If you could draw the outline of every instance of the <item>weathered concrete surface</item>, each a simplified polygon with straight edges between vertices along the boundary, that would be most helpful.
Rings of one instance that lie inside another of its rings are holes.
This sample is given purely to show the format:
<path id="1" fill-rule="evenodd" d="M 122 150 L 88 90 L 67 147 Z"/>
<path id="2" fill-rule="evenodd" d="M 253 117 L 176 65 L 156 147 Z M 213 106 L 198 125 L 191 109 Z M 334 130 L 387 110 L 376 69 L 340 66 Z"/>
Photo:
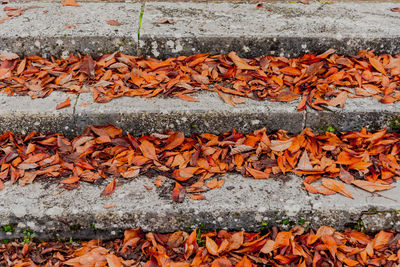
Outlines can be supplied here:
<path id="1" fill-rule="evenodd" d="M 185 55 L 202 52 L 219 53 L 226 53 L 230 51 L 235 51 L 246 57 L 265 55 L 297 56 L 309 52 L 319 53 L 331 48 L 337 49 L 339 53 L 353 54 L 362 49 L 375 49 L 377 53 L 399 53 L 400 49 L 398 25 L 400 21 L 400 14 L 389 10 L 395 5 L 391 3 L 344 3 L 324 4 L 316 2 L 309 5 L 304 5 L 300 3 L 264 3 L 263 7 L 258 9 L 255 4 L 203 3 L 146 3 L 139 44 L 142 54 L 158 57 Z M 173 19 L 175 24 L 153 24 L 160 19 Z"/>
<path id="2" fill-rule="evenodd" d="M 309 195 L 301 188 L 301 178 L 292 175 L 268 180 L 257 180 L 233 174 L 227 174 L 224 187 L 204 193 L 206 200 L 198 201 L 186 197 L 184 203 L 176 203 L 171 200 L 172 182 L 166 182 L 162 188 L 155 188 L 152 178 L 140 177 L 129 181 L 117 180 L 117 189 L 111 196 L 101 198 L 100 193 L 108 182 L 107 180 L 101 185 L 82 184 L 76 189 L 69 191 L 59 188 L 55 182 L 37 182 L 25 187 L 7 184 L 0 196 L 0 226 L 12 225 L 15 233 L 0 232 L 0 239 L 8 239 L 19 236 L 23 230 L 30 229 L 41 239 L 53 238 L 70 239 L 100 238 L 107 239 L 121 236 L 124 229 L 140 227 L 145 231 L 170 232 L 178 230 L 190 230 L 202 224 L 207 229 L 220 229 L 258 231 L 267 223 L 285 229 L 299 223 L 312 228 L 327 224 L 340 230 L 358 223 L 368 211 L 378 217 L 365 224 L 366 230 L 392 229 L 400 231 L 400 222 L 396 222 L 400 196 L 400 186 L 376 196 L 354 188 L 349 188 L 355 199 L 351 200 L 339 195 L 324 197 Z M 150 191 L 143 186 L 154 186 Z"/>
<path id="3" fill-rule="evenodd" d="M 144 15 L 138 40 L 139 22 L 141 3 L 81 3 L 81 7 L 67 7 L 54 2 L 48 3 L 35 1 L 35 5 L 43 6 L 43 8 L 28 10 L 22 15 L 2 23 L 0 29 L 0 51 L 12 51 L 22 55 L 40 54 L 46 56 L 57 55 L 66 55 L 70 52 L 79 52 L 97 55 L 118 50 L 135 55 L 138 51 L 141 55 L 164 58 L 170 56 L 187 55 L 200 52 L 221 53 L 236 51 L 239 55 L 248 57 L 252 56 L 271 55 L 297 56 L 307 52 L 319 53 L 331 48 L 337 49 L 339 53 L 353 54 L 362 49 L 375 49 L 377 53 L 387 53 L 396 54 L 400 53 L 399 31 L 400 13 L 390 11 L 390 8 L 397 7 L 397 3 L 341 3 L 325 4 L 317 2 L 306 5 L 299 3 L 264 3 L 260 9 L 253 3 L 209 3 L 167 2 L 145 3 Z M 153 24 L 161 19 L 173 19 L 175 24 Z M 28 7 L 32 3 L 13 3 L 8 5 L 15 7 Z M 107 25 L 106 20 L 118 20 L 122 26 Z M 0 17 L 4 16 L 5 12 L 1 10 Z"/>
<path id="4" fill-rule="evenodd" d="M 348 99 L 343 109 L 329 107 L 330 111 L 323 111 L 319 112 L 309 109 L 300 113 L 296 110 L 297 102 L 286 103 L 245 99 L 246 103 L 233 107 L 223 102 L 217 94 L 210 92 L 202 92 L 194 96 L 200 102 L 189 102 L 176 98 L 168 98 L 156 97 L 152 98 L 126 97 L 115 99 L 108 103 L 94 103 L 91 94 L 70 95 L 63 93 L 54 93 L 43 99 L 32 99 L 28 97 L 9 97 L 5 95 L 0 95 L 0 133 L 8 130 L 18 133 L 28 133 L 34 130 L 46 133 L 62 133 L 68 136 L 80 135 L 87 125 L 102 125 L 113 124 L 134 135 L 148 134 L 155 132 L 163 132 L 167 130 L 181 131 L 188 135 L 195 133 L 209 132 L 219 134 L 235 129 L 241 132 L 247 133 L 265 127 L 271 132 L 281 129 L 297 134 L 307 127 L 319 132 L 325 130 L 330 126 L 339 131 L 346 131 L 359 130 L 364 126 L 371 130 L 386 128 L 391 131 L 393 122 L 397 120 L 397 128 L 400 115 L 400 104 L 380 104 L 376 98 Z M 57 111 L 56 106 L 68 97 L 71 99 L 71 106 Z"/>
<path id="5" fill-rule="evenodd" d="M 73 105 L 76 101 L 77 95 L 66 94 L 60 92 L 56 92 L 45 98 L 32 99 L 28 96 L 14 96 L 10 97 L 0 93 L 0 132 L 12 131 L 16 133 L 25 134 L 35 131 L 45 133 L 55 133 L 60 132 L 70 136 L 75 134 L 74 126 Z M 63 109 L 56 110 L 56 106 L 67 99 L 69 96 L 72 106 Z"/>
<path id="6" fill-rule="evenodd" d="M 246 103 L 233 107 L 227 104 L 215 93 L 199 93 L 196 97 L 200 102 L 189 102 L 176 98 L 131 98 L 127 97 L 115 99 L 108 103 L 93 103 L 91 94 L 81 94 L 76 105 L 75 117 L 78 132 L 82 131 L 88 125 L 113 124 L 136 135 L 154 132 L 163 132 L 167 130 L 182 131 L 186 134 L 209 132 L 219 134 L 235 129 L 244 132 L 248 132 L 265 127 L 272 131 L 280 129 L 298 133 L 304 128 L 305 113 L 296 111 L 296 103 L 283 103 L 245 99 Z M 82 107 L 81 103 L 92 102 L 90 106 Z"/>
<path id="7" fill-rule="evenodd" d="M 400 103 L 382 104 L 375 98 L 371 97 L 372 98 L 362 98 L 348 99 L 343 108 L 328 107 L 322 111 L 316 111 L 308 107 L 305 126 L 315 130 L 324 131 L 330 126 L 340 131 L 359 130 L 367 126 L 367 130 L 374 131 L 387 127 L 390 132 L 394 125 L 398 130 L 398 121 L 400 121 Z"/>
<path id="8" fill-rule="evenodd" d="M 124 53 L 135 55 L 137 51 L 137 34 L 140 8 L 140 3 L 81 3 L 81 7 L 62 6 L 59 2 L 55 3 L 47 3 L 39 1 L 35 1 L 35 5 L 43 7 L 35 9 L 27 9 L 23 15 L 6 21 L 0 25 L 0 51 L 12 51 L 21 55 L 41 55 L 46 57 L 55 56 L 68 56 L 70 52 L 86 54 L 91 54 L 95 56 L 116 51 L 120 51 Z M 32 3 L 17 4 L 9 4 L 8 6 L 25 8 L 34 4 Z M 116 20 L 123 24 L 120 26 L 113 26 L 106 23 L 107 20 Z M 0 18 L 4 17 L 6 13 L 1 7 L 0 12 Z"/>

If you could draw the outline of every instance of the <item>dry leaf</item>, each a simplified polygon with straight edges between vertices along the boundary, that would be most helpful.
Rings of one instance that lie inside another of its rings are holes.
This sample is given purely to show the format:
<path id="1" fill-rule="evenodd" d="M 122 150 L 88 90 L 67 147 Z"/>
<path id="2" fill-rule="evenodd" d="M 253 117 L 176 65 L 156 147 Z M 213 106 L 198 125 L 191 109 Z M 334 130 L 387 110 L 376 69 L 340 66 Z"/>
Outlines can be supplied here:
<path id="1" fill-rule="evenodd" d="M 69 96 L 65 101 L 59 104 L 58 104 L 56 108 L 57 110 L 60 109 L 67 107 L 71 105 Z"/>
<path id="2" fill-rule="evenodd" d="M 105 187 L 106 188 L 102 191 L 101 196 L 106 196 L 110 195 L 115 191 L 116 183 L 116 178 L 115 178 Z"/>
<path id="3" fill-rule="evenodd" d="M 121 23 L 115 20 L 107 20 L 106 23 L 113 26 L 118 26 L 123 25 Z"/>
<path id="4" fill-rule="evenodd" d="M 322 178 L 321 182 L 323 186 L 330 190 L 334 191 L 345 196 L 353 199 L 352 195 L 351 194 L 342 182 L 333 179 L 323 178 Z"/>
<path id="5" fill-rule="evenodd" d="M 67 0 L 63 1 L 60 3 L 64 6 L 74 6 L 79 7 L 80 5 L 74 0 Z"/>

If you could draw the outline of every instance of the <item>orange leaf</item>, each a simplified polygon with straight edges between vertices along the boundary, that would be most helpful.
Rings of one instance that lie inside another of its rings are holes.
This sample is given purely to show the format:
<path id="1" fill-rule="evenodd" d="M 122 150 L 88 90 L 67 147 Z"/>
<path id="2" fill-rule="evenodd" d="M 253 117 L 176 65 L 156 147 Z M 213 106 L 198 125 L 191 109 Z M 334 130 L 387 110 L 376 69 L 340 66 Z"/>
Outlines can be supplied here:
<path id="1" fill-rule="evenodd" d="M 218 95 L 222 98 L 224 102 L 230 105 L 235 106 L 234 102 L 225 94 L 219 91 L 217 91 Z"/>
<path id="2" fill-rule="evenodd" d="M 199 102 L 199 100 L 191 97 L 185 94 L 181 94 L 176 97 L 180 98 L 182 100 L 192 102 Z"/>
<path id="3" fill-rule="evenodd" d="M 270 173 L 265 172 L 254 169 L 249 167 L 245 167 L 246 170 L 256 179 L 268 179 Z"/>
<path id="4" fill-rule="evenodd" d="M 178 169 L 174 171 L 174 178 L 179 181 L 185 181 L 191 178 L 194 174 L 199 168 L 200 167 L 188 167 L 184 168 Z"/>
<path id="5" fill-rule="evenodd" d="M 205 200 L 206 198 L 204 195 L 200 194 L 191 194 L 188 196 L 194 200 Z"/>
<path id="6" fill-rule="evenodd" d="M 274 248 L 280 248 L 285 247 L 290 245 L 289 241 L 292 236 L 292 233 L 287 231 L 282 231 L 277 234 L 275 241 Z"/>
<path id="7" fill-rule="evenodd" d="M 170 150 L 175 148 L 182 144 L 184 141 L 184 134 L 182 132 L 178 132 L 173 134 L 168 138 L 167 143 L 167 145 L 162 149 L 166 150 Z"/>
<path id="8" fill-rule="evenodd" d="M 212 180 L 207 182 L 206 185 L 208 188 L 213 189 L 219 188 L 223 186 L 224 183 L 224 179 L 222 179 L 218 181 L 217 177 Z"/>
<path id="9" fill-rule="evenodd" d="M 118 26 L 123 25 L 121 23 L 115 20 L 107 20 L 106 23 L 113 26 Z"/>
<path id="10" fill-rule="evenodd" d="M 303 182 L 304 185 L 306 190 L 310 193 L 314 194 L 318 194 L 319 192 L 317 188 L 309 184 L 310 183 Z"/>
<path id="11" fill-rule="evenodd" d="M 62 1 L 61 4 L 64 6 L 75 6 L 79 7 L 80 5 L 74 0 L 64 0 L 66 1 Z"/>
<path id="12" fill-rule="evenodd" d="M 249 259 L 248 260 L 247 256 L 243 256 L 243 259 L 242 257 L 241 261 L 238 262 L 236 266 L 235 264 L 235 267 L 253 267 L 253 265 Z"/>
<path id="13" fill-rule="evenodd" d="M 157 161 L 157 157 L 156 152 L 154 145 L 150 142 L 146 140 L 143 140 L 139 146 L 140 149 L 145 157 L 150 159 L 155 160 Z"/>
<path id="14" fill-rule="evenodd" d="M 228 55 L 237 67 L 238 69 L 247 70 L 255 70 L 260 68 L 257 66 L 252 66 L 248 64 L 234 52 L 233 51 L 228 54 Z"/>
<path id="15" fill-rule="evenodd" d="M 116 178 L 114 178 L 105 188 L 101 194 L 101 196 L 106 196 L 110 195 L 115 191 L 116 183 Z"/>
<path id="16" fill-rule="evenodd" d="M 353 199 L 352 195 L 351 194 L 342 182 L 333 179 L 323 178 L 322 178 L 321 182 L 323 186 L 330 190 L 334 191 L 341 194 L 345 196 Z"/>
<path id="17" fill-rule="evenodd" d="M 72 177 L 64 179 L 65 180 L 60 181 L 60 183 L 65 184 L 70 184 L 78 182 L 81 179 L 77 176 L 72 176 Z"/>
<path id="18" fill-rule="evenodd" d="M 280 69 L 280 72 L 286 75 L 297 76 L 301 75 L 301 71 L 299 69 L 288 66 L 289 67 L 287 67 Z"/>
<path id="19" fill-rule="evenodd" d="M 109 267 L 121 267 L 122 265 L 121 260 L 116 255 L 112 254 L 109 254 L 105 256 Z"/>
<path id="20" fill-rule="evenodd" d="M 218 253 L 218 247 L 214 240 L 213 240 L 207 236 L 206 237 L 206 247 L 208 251 L 211 255 L 218 256 L 219 256 Z"/>
<path id="21" fill-rule="evenodd" d="M 375 237 L 372 242 L 372 246 L 374 248 L 372 249 L 379 250 L 383 248 L 389 244 L 389 240 L 390 242 L 393 238 L 393 234 L 389 232 L 381 231 L 375 236 Z"/>
<path id="22" fill-rule="evenodd" d="M 60 109 L 67 107 L 71 105 L 69 96 L 66 100 L 58 105 L 57 106 L 56 108 L 57 110 Z"/>
<path id="23" fill-rule="evenodd" d="M 382 64 L 378 59 L 371 57 L 370 56 L 369 61 L 374 68 L 383 74 L 386 75 L 386 72 Z"/>

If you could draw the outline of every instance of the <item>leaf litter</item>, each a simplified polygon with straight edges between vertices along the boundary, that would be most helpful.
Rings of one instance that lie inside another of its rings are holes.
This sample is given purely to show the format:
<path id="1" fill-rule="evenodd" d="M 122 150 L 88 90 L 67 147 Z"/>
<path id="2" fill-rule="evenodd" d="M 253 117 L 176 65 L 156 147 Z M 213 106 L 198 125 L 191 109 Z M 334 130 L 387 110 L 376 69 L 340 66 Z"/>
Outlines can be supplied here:
<path id="1" fill-rule="evenodd" d="M 165 234 L 149 232 L 145 233 L 138 229 L 125 230 L 123 239 L 118 239 L 107 241 L 96 240 L 77 242 L 38 242 L 34 240 L 29 242 L 22 242 L 14 241 L 0 245 L 0 265 L 5 266 L 105 266 L 113 267 L 130 266 L 143 266 L 147 267 L 158 266 L 172 267 L 207 266 L 217 267 L 222 266 L 252 267 L 258 266 L 397 266 L 400 262 L 400 234 L 390 230 L 379 232 L 371 236 L 355 230 L 349 229 L 340 232 L 328 226 L 322 226 L 316 230 L 306 230 L 302 227 L 297 225 L 288 231 L 281 231 L 275 226 L 267 231 L 256 233 L 242 231 L 238 232 L 231 232 L 224 230 L 206 232 L 196 229 L 189 233 L 182 231 Z"/>
<path id="2" fill-rule="evenodd" d="M 207 133 L 186 137 L 180 132 L 167 131 L 162 134 L 157 133 L 135 137 L 129 134 L 123 135 L 122 130 L 112 125 L 106 126 L 88 126 L 81 136 L 70 139 L 60 134 L 42 134 L 34 131 L 26 135 L 18 135 L 8 131 L 0 135 L 0 189 L 4 188 L 5 180 L 22 186 L 32 183 L 35 179 L 59 181 L 61 187 L 68 189 L 76 188 L 80 182 L 94 183 L 110 177 L 114 178 L 105 188 L 101 195 L 106 197 L 114 192 L 119 179 L 133 179 L 141 175 L 155 177 L 154 184 L 159 189 L 168 179 L 175 184 L 170 197 L 177 202 L 183 202 L 186 196 L 199 200 L 206 199 L 202 193 L 224 186 L 225 180 L 221 176 L 229 172 L 237 172 L 244 176 L 256 179 L 267 179 L 271 177 L 279 177 L 286 173 L 291 172 L 304 177 L 304 189 L 311 193 L 329 195 L 338 193 L 353 199 L 348 187 L 352 185 L 369 192 L 381 191 L 393 188 L 391 184 L 400 178 L 400 133 L 388 133 L 384 130 L 369 133 L 365 128 L 358 132 L 352 132 L 315 134 L 312 130 L 306 129 L 297 135 L 291 135 L 282 130 L 268 135 L 265 128 L 246 134 L 240 133 L 235 130 L 219 135 Z M 317 181 L 322 183 L 318 186 L 312 183 Z"/>
<path id="3" fill-rule="evenodd" d="M 8 58 L 6 54 L 0 54 L 0 92 L 10 95 L 28 95 L 34 98 L 43 98 L 55 91 L 73 93 L 92 92 L 94 101 L 100 103 L 108 102 L 115 98 L 126 96 L 154 97 L 160 95 L 179 98 L 185 101 L 197 101 L 196 93 L 204 90 L 216 92 L 229 105 L 243 104 L 245 98 L 286 102 L 301 100 L 296 109 L 303 110 L 308 106 L 317 110 L 323 110 L 324 106 L 344 106 L 348 98 L 374 97 L 382 103 L 393 103 L 400 100 L 400 55 L 376 55 L 371 51 L 360 51 L 356 56 L 344 56 L 336 54 L 332 48 L 320 55 L 308 54 L 295 58 L 275 57 L 269 56 L 245 59 L 232 52 L 227 55 L 211 55 L 206 53 L 187 56 L 171 57 L 165 60 L 138 57 L 126 55 L 119 52 L 104 55 L 94 59 L 88 55 L 71 55 L 65 58 L 55 58 L 47 59 L 39 56 L 17 57 Z M 107 21 L 112 25 L 118 25 L 113 21 Z"/>

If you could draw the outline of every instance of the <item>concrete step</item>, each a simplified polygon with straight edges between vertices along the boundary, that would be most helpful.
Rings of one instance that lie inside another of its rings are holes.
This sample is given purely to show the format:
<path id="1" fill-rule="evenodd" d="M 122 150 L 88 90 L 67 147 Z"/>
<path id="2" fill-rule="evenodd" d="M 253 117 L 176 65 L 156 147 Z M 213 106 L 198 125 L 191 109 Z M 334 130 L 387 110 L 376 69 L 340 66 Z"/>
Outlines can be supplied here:
<path id="1" fill-rule="evenodd" d="M 216 3 L 160 2 L 140 3 L 81 3 L 79 7 L 63 6 L 59 3 L 34 1 L 34 4 L 44 8 L 27 9 L 23 15 L 2 22 L 0 29 L 0 50 L 12 51 L 21 55 L 37 54 L 46 56 L 67 55 L 71 52 L 89 53 L 93 55 L 98 55 L 119 50 L 128 54 L 136 54 L 161 58 L 205 52 L 216 53 L 228 53 L 235 50 L 242 57 L 269 55 L 296 56 L 309 52 L 321 53 L 330 48 L 335 48 L 340 53 L 353 54 L 362 49 L 375 49 L 376 53 L 385 53 L 396 54 L 400 53 L 400 33 L 397 29 L 400 18 L 400 13 L 390 11 L 399 4 L 387 2 L 373 3 L 341 2 L 329 4 L 325 2 L 313 2 L 308 5 L 288 2 L 265 3 L 259 9 L 255 3 Z M 32 2 L 8 4 L 14 7 L 24 7 L 32 6 Z M 107 25 L 106 20 L 115 20 L 123 24 L 119 26 Z M 159 24 L 158 21 L 169 19 L 174 23 Z M 7 13 L 0 10 L 0 17 L 4 17 Z"/>
<path id="2" fill-rule="evenodd" d="M 76 95 L 70 95 L 56 91 L 48 97 L 41 99 L 33 99 L 29 97 L 0 95 L 0 132 L 10 131 L 25 134 L 33 130 L 50 133 L 62 133 L 70 137 L 81 134 L 87 125 L 103 125 L 112 124 L 134 135 L 147 134 L 157 132 L 161 133 L 167 130 L 182 131 L 188 136 L 194 133 L 200 133 L 209 132 L 219 134 L 235 129 L 247 133 L 265 127 L 271 132 L 281 129 L 294 133 L 299 133 L 306 127 L 319 131 L 324 131 L 330 126 L 339 131 L 346 131 L 359 130 L 365 126 L 369 130 L 378 130 L 386 127 L 390 131 L 397 127 L 400 114 L 399 103 L 381 104 L 374 98 L 368 98 L 348 99 L 343 109 L 329 107 L 329 111 L 315 111 L 310 109 L 300 112 L 296 110 L 297 101 L 286 103 L 246 99 L 246 103 L 233 107 L 227 104 L 216 94 L 211 92 L 197 94 L 198 102 L 187 102 L 177 98 L 156 98 L 125 97 L 114 99 L 108 103 L 94 103 L 91 93 Z M 71 106 L 56 111 L 56 106 L 68 97 L 71 99 Z"/>
<path id="3" fill-rule="evenodd" d="M 400 230 L 399 215 L 400 186 L 391 190 L 373 194 L 348 186 L 355 200 L 339 195 L 326 196 L 312 195 L 301 189 L 302 180 L 294 174 L 266 180 L 246 178 L 236 174 L 229 174 L 224 177 L 225 185 L 221 188 L 204 193 L 206 200 L 196 200 L 186 197 L 183 203 L 175 203 L 171 198 L 173 183 L 168 181 L 160 188 L 155 187 L 152 179 L 143 176 L 130 180 L 118 179 L 115 193 L 106 197 L 101 197 L 100 194 L 108 182 L 106 181 L 101 185 L 81 183 L 78 188 L 70 191 L 59 188 L 56 182 L 37 182 L 25 187 L 7 184 L 0 195 L 0 226 L 12 225 L 14 232 L 0 232 L 0 239 L 9 239 L 23 235 L 23 230 L 31 229 L 39 239 L 70 239 L 94 238 L 109 239 L 122 236 L 124 229 L 140 227 L 145 231 L 168 232 L 193 229 L 197 227 L 208 229 L 222 229 L 254 231 L 260 231 L 263 227 L 276 225 L 283 229 L 291 228 L 295 224 L 316 228 L 322 225 L 329 225 L 339 230 L 346 227 L 361 226 L 367 231 L 376 231 L 384 229 Z M 145 186 L 153 186 L 150 191 Z"/>

